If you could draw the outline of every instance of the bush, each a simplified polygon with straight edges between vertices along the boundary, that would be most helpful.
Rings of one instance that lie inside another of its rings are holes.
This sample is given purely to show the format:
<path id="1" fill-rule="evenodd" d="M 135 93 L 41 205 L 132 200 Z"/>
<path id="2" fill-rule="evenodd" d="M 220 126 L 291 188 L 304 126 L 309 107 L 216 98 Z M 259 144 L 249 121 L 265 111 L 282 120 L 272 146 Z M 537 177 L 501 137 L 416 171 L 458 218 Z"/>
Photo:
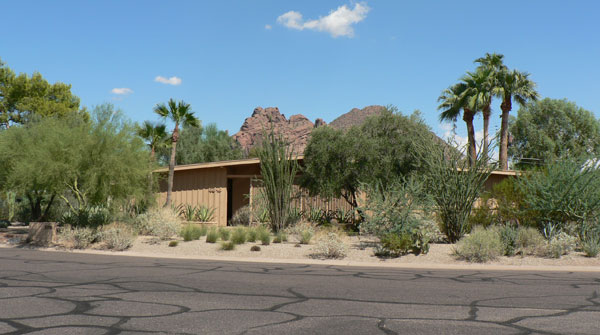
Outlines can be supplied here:
<path id="1" fill-rule="evenodd" d="M 288 238 L 287 239 L 287 234 L 282 231 L 279 231 L 275 236 L 273 240 L 273 243 L 278 243 L 287 242 Z"/>
<path id="2" fill-rule="evenodd" d="M 122 251 L 130 248 L 135 240 L 135 235 L 131 228 L 127 226 L 123 225 L 115 225 L 117 224 L 105 227 L 99 232 L 100 240 L 105 243 L 106 248 L 118 251 Z"/>
<path id="3" fill-rule="evenodd" d="M 234 226 L 241 225 L 246 226 L 250 225 L 250 217 L 251 211 L 249 206 L 244 206 L 240 208 L 233 214 L 233 215 L 230 221 L 230 224 Z"/>
<path id="4" fill-rule="evenodd" d="M 219 237 L 222 239 L 220 240 L 226 241 L 230 239 L 231 233 L 228 229 L 224 227 L 220 227 L 218 231 L 219 235 Z"/>
<path id="5" fill-rule="evenodd" d="M 176 214 L 172 210 L 161 208 L 159 209 L 153 209 L 145 213 L 140 215 L 135 219 L 134 224 L 135 229 L 142 235 L 146 235 L 159 237 L 162 240 L 167 240 L 176 235 L 181 231 L 181 225 L 180 220 Z"/>
<path id="6" fill-rule="evenodd" d="M 225 250 L 229 251 L 230 250 L 234 250 L 236 244 L 232 241 L 228 241 L 226 242 L 222 242 L 221 245 L 221 250 Z"/>
<path id="7" fill-rule="evenodd" d="M 262 245 L 269 245 L 271 242 L 271 237 L 270 233 L 265 227 L 261 226 L 256 229 L 257 234 L 257 238 L 261 241 Z"/>
<path id="8" fill-rule="evenodd" d="M 251 247 L 250 250 L 254 252 L 261 251 L 261 250 L 260 246 L 255 245 Z"/>
<path id="9" fill-rule="evenodd" d="M 470 234 L 459 241 L 454 251 L 459 258 L 472 262 L 479 262 L 481 263 L 496 259 L 498 257 L 503 254 L 503 246 L 498 232 L 494 229 L 487 229 L 476 227 Z"/>
<path id="10" fill-rule="evenodd" d="M 333 232 L 330 232 L 325 235 L 321 236 L 317 241 L 314 250 L 313 257 L 322 258 L 344 258 L 347 254 L 348 248 L 339 235 Z"/>
<path id="11" fill-rule="evenodd" d="M 84 249 L 90 246 L 97 238 L 97 234 L 95 230 L 91 228 L 87 227 L 77 227 L 73 228 L 69 226 L 65 226 L 60 230 L 59 235 L 60 240 L 67 243 L 71 247 L 75 249 Z"/>
<path id="12" fill-rule="evenodd" d="M 175 241 L 170 241 L 168 245 L 170 247 L 174 247 L 178 246 L 178 243 L 180 242 L 173 240 Z"/>
<path id="13" fill-rule="evenodd" d="M 111 223 L 112 217 L 109 210 L 103 207 L 94 206 L 90 207 L 82 208 L 75 212 L 69 211 L 64 214 L 59 221 L 61 225 L 69 225 L 72 227 L 84 227 L 97 228 Z"/>
<path id="14" fill-rule="evenodd" d="M 219 237 L 219 234 L 216 228 L 214 227 L 212 227 L 207 233 L 206 238 L 206 242 L 209 243 L 216 243 Z"/>
<path id="15" fill-rule="evenodd" d="M 315 225 L 309 222 L 300 222 L 286 229 L 286 232 L 295 237 L 300 243 L 305 244 L 309 244 L 316 231 Z"/>
<path id="16" fill-rule="evenodd" d="M 211 208 L 204 206 L 199 206 L 196 210 L 195 214 L 195 218 L 197 221 L 204 222 L 210 222 L 214 219 L 215 208 Z"/>
<path id="17" fill-rule="evenodd" d="M 387 233 L 380 238 L 381 248 L 377 250 L 376 254 L 379 256 L 385 256 L 398 257 L 407 254 L 411 250 L 412 246 L 412 239 L 410 235 L 406 233 L 400 235 L 393 233 Z"/>
<path id="18" fill-rule="evenodd" d="M 509 224 L 505 224 L 498 229 L 503 248 L 503 255 L 509 256 L 513 256 L 516 254 L 518 247 L 517 243 L 518 241 L 518 228 Z"/>
<path id="19" fill-rule="evenodd" d="M 255 242 L 257 238 L 257 233 L 256 229 L 250 227 L 249 229 L 248 227 L 246 234 L 247 232 L 247 241 L 250 242 Z"/>
<path id="20" fill-rule="evenodd" d="M 553 236 L 547 243 L 546 252 L 546 256 L 553 258 L 558 258 L 569 253 L 575 249 L 577 240 L 576 238 L 566 233 L 561 231 Z"/>
<path id="21" fill-rule="evenodd" d="M 199 240 L 199 239 L 202 235 L 202 228 L 194 224 L 187 224 L 187 225 L 183 227 L 180 233 L 180 235 L 183 239 L 186 242 L 194 240 Z"/>
<path id="22" fill-rule="evenodd" d="M 582 242 L 582 249 L 583 251 L 587 257 L 596 257 L 600 252 L 600 235 L 593 235 L 589 234 Z"/>
<path id="23" fill-rule="evenodd" d="M 532 227 L 519 227 L 517 235 L 517 252 L 523 256 L 528 255 L 542 255 L 545 251 L 546 241 L 539 231 Z"/>
<path id="24" fill-rule="evenodd" d="M 243 227 L 237 227 L 234 231 L 231 237 L 231 241 L 236 244 L 240 245 L 245 243 L 246 241 L 247 234 L 246 233 L 246 229 Z"/>
<path id="25" fill-rule="evenodd" d="M 300 244 L 309 244 L 313 236 L 313 232 L 309 230 L 303 230 L 301 233 L 300 238 L 299 240 Z"/>

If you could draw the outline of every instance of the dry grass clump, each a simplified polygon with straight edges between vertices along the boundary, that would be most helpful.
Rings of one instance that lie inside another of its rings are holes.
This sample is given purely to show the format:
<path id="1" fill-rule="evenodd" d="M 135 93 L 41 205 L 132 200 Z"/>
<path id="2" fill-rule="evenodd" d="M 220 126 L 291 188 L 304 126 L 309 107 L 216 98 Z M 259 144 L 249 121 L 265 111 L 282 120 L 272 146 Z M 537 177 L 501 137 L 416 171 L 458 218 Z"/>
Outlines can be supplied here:
<path id="1" fill-rule="evenodd" d="M 60 229 L 58 235 L 59 241 L 69 248 L 78 249 L 84 249 L 89 247 L 97 238 L 97 234 L 95 230 L 91 228 L 84 227 L 80 227 L 72 228 L 69 224 Z"/>
<path id="2" fill-rule="evenodd" d="M 341 237 L 341 235 L 333 231 L 330 231 L 325 235 L 322 234 L 318 236 L 315 247 L 314 248 L 314 252 L 311 256 L 315 258 L 345 258 L 348 252 L 348 247 Z"/>
<path id="3" fill-rule="evenodd" d="M 110 250 L 121 251 L 128 249 L 132 246 L 134 241 L 135 241 L 136 235 L 131 227 L 123 224 L 110 224 L 112 225 L 105 226 L 99 231 L 98 235 L 100 240 L 104 242 L 105 247 Z"/>
<path id="4" fill-rule="evenodd" d="M 162 240 L 167 240 L 178 234 L 181 229 L 181 219 L 171 209 L 161 208 L 157 209 L 151 209 L 147 212 L 138 216 L 135 220 L 134 224 L 134 228 L 142 235 L 156 236 Z"/>
<path id="5" fill-rule="evenodd" d="M 472 262 L 484 263 L 496 259 L 503 254 L 504 250 L 503 244 L 500 235 L 496 229 L 486 229 L 478 227 L 473 229 L 470 235 L 463 238 L 458 242 L 454 251 L 455 255 L 460 259 Z"/>

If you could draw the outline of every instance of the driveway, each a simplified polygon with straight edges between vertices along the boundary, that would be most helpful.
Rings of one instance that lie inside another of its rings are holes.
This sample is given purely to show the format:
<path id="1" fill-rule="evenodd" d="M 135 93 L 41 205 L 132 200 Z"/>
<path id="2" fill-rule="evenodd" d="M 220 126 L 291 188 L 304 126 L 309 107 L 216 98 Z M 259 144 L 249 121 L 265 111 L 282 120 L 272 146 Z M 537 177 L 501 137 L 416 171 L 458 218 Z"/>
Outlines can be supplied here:
<path id="1" fill-rule="evenodd" d="M 401 269 L 180 260 L 49 252 L 20 249 L 0 249 L 0 333 L 17 334 L 242 334 L 468 334 L 600 334 L 600 279 L 598 273 L 592 273 Z"/>

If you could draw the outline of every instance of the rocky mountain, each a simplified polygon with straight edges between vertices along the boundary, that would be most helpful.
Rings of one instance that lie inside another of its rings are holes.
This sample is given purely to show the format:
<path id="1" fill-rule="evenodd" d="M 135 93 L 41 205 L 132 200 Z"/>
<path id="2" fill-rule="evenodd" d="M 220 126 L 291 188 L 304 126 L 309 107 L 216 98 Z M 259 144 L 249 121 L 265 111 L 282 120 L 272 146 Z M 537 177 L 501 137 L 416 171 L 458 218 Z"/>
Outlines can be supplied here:
<path id="1" fill-rule="evenodd" d="M 237 141 L 247 153 L 254 147 L 260 144 L 263 132 L 269 130 L 272 126 L 276 133 L 282 135 L 293 147 L 295 153 L 302 153 L 307 145 L 311 131 L 316 127 L 326 125 L 322 119 L 317 119 L 314 123 L 301 114 L 293 115 L 288 119 L 281 113 L 277 107 L 266 107 L 268 108 L 256 107 L 251 117 L 246 118 L 238 133 L 233 135 L 233 139 Z"/>
<path id="2" fill-rule="evenodd" d="M 350 111 L 340 116 L 331 122 L 329 125 L 334 128 L 339 129 L 346 130 L 356 125 L 360 125 L 370 116 L 378 114 L 382 112 L 385 108 L 384 106 L 376 105 L 372 105 L 366 107 L 362 109 L 354 108 Z"/>

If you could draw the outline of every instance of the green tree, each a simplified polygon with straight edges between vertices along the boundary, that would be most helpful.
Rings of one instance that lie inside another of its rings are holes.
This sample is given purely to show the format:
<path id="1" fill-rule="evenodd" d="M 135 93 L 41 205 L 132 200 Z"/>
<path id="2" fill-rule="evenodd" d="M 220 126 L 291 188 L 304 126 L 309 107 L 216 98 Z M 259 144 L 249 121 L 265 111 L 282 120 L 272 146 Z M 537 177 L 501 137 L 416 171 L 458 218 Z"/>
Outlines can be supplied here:
<path id="1" fill-rule="evenodd" d="M 509 131 L 513 139 L 508 153 L 512 160 L 518 162 L 522 168 L 526 168 L 528 163 L 549 163 L 555 160 L 564 158 L 588 156 L 592 155 L 596 156 L 600 155 L 600 121 L 596 119 L 593 113 L 565 99 L 561 100 L 546 98 L 520 107 L 516 118 L 511 117 Z"/>
<path id="2" fill-rule="evenodd" d="M 184 127 L 181 132 L 176 157 L 177 164 L 189 164 L 227 160 L 239 159 L 243 158 L 243 153 L 239 145 L 229 135 L 227 131 L 219 130 L 215 124 L 209 124 L 204 127 Z"/>
<path id="3" fill-rule="evenodd" d="M 54 116 L 63 116 L 73 113 L 80 112 L 86 116 L 85 110 L 79 111 L 80 102 L 79 98 L 71 93 L 71 86 L 60 82 L 51 84 L 43 78 L 41 74 L 36 72 L 29 76 L 26 74 L 15 75 L 13 71 L 0 61 L 0 127 L 7 128 L 12 124 L 22 124 L 39 117 Z"/>
<path id="4" fill-rule="evenodd" d="M 155 159 L 156 151 L 160 149 L 168 146 L 168 136 L 166 130 L 166 125 L 162 124 L 156 124 L 149 121 L 145 121 L 137 130 L 137 135 L 139 136 L 146 142 L 150 149 L 150 158 L 154 163 Z"/>
<path id="5" fill-rule="evenodd" d="M 473 121 L 476 110 L 472 103 L 473 101 L 470 96 L 471 92 L 467 84 L 463 82 L 460 82 L 443 91 L 438 100 L 440 104 L 437 109 L 442 111 L 439 117 L 440 121 L 449 121 L 456 122 L 462 110 L 462 118 L 466 125 L 468 138 L 468 150 L 467 150 L 470 163 L 475 163 L 477 152 L 475 140 L 475 133 Z"/>
<path id="6" fill-rule="evenodd" d="M 177 102 L 173 99 L 170 99 L 167 104 L 159 104 L 154 108 L 154 112 L 164 119 L 169 119 L 176 124 L 175 125 L 171 138 L 171 155 L 169 161 L 169 168 L 167 192 L 167 196 L 165 204 L 165 207 L 170 206 L 173 184 L 174 169 L 176 161 L 176 156 L 177 144 L 179 137 L 179 130 L 180 126 L 199 126 L 199 122 L 191 110 L 191 106 L 183 101 Z"/>
<path id="7" fill-rule="evenodd" d="M 505 70 L 498 73 L 498 81 L 497 94 L 502 100 L 501 106 L 502 113 L 501 120 L 500 139 L 499 162 L 499 168 L 505 170 L 508 168 L 508 140 L 509 114 L 512 109 L 512 99 L 522 106 L 529 101 L 534 101 L 538 99 L 539 95 L 535 88 L 536 83 L 529 79 L 529 74 L 515 70 Z"/>

